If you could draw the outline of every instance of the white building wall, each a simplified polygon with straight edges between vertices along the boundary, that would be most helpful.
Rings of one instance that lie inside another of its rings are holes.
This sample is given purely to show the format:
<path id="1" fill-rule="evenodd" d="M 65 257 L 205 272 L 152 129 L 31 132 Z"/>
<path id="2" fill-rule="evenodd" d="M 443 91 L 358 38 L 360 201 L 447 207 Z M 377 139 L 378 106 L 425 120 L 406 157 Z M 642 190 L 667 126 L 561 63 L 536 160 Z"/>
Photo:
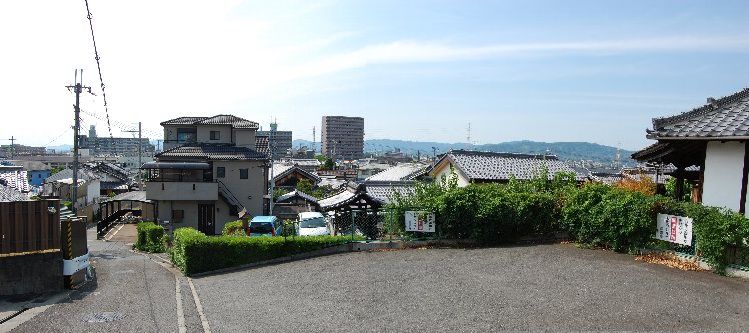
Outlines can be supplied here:
<path id="1" fill-rule="evenodd" d="M 707 144 L 705 162 L 703 196 L 703 204 L 707 206 L 723 207 L 738 211 L 740 207 L 744 160 L 745 144 L 741 142 L 724 142 L 712 141 Z"/>
<path id="2" fill-rule="evenodd" d="M 435 174 L 435 181 L 440 182 L 442 181 L 443 177 L 449 181 L 452 174 L 451 167 L 452 163 L 445 163 Z M 464 187 L 470 184 L 468 177 L 463 174 L 457 167 L 453 166 L 452 171 L 453 169 L 457 177 L 457 183 L 458 187 Z"/>

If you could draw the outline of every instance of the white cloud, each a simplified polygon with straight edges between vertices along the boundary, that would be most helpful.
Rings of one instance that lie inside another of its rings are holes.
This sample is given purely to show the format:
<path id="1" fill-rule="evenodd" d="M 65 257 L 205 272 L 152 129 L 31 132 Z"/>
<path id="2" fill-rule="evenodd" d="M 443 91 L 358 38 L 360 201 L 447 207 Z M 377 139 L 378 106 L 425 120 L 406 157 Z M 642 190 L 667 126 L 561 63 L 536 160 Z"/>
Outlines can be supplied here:
<path id="1" fill-rule="evenodd" d="M 499 44 L 493 44 L 478 46 L 458 46 L 439 42 L 419 41 L 399 41 L 368 46 L 349 52 L 333 55 L 295 68 L 289 72 L 289 77 L 317 76 L 355 68 L 381 64 L 480 60 L 495 57 L 529 55 L 555 56 L 563 54 L 592 54 L 634 52 L 716 51 L 749 51 L 749 46 L 746 42 L 748 37 L 724 37 L 689 36 L 685 37 L 670 37 L 597 41 Z"/>
<path id="2" fill-rule="evenodd" d="M 242 14 L 240 1 L 155 1 L 137 0 L 117 2 L 90 0 L 112 118 L 121 123 L 143 121 L 148 130 L 158 133 L 160 121 L 176 116 L 233 112 L 262 121 L 270 115 L 256 107 L 277 98 L 293 98 L 295 94 L 313 94 L 317 91 L 340 89 L 325 81 L 325 76 L 367 66 L 406 63 L 468 61 L 511 56 L 553 56 L 564 53 L 658 52 L 715 50 L 748 51 L 744 36 L 715 38 L 707 36 L 509 44 L 497 43 L 469 46 L 441 41 L 406 40 L 378 43 L 344 51 L 349 41 L 365 42 L 357 31 L 295 31 L 291 24 L 330 6 L 304 3 L 280 9 L 281 17 Z M 10 120 L 0 124 L 0 134 L 19 137 L 26 144 L 44 144 L 66 130 L 71 122 L 73 97 L 63 87 L 72 82 L 74 68 L 84 68 L 86 83 L 94 87 L 99 86 L 83 2 L 48 1 L 44 2 L 6 1 L 0 4 L 0 41 L 0 70 L 3 74 L 0 89 L 3 93 L 4 115 Z M 101 99 L 86 98 L 84 107 L 103 116 Z M 106 132 L 102 121 L 88 118 L 89 122 L 98 124 L 100 133 Z M 19 124 L 33 124 L 34 131 L 20 130 Z M 285 118 L 294 119 L 291 110 Z M 295 29 L 306 29 L 300 23 Z"/>

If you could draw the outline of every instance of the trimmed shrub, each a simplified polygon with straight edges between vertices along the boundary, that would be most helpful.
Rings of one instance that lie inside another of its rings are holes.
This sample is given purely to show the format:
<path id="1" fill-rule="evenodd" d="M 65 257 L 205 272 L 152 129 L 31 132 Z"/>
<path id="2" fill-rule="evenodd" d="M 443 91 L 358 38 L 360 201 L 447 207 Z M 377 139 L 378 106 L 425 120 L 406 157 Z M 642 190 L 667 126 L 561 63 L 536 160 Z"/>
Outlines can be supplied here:
<path id="1" fill-rule="evenodd" d="M 244 237 L 222 236 L 208 236 L 192 228 L 179 228 L 174 233 L 173 247 L 171 253 L 172 263 L 187 275 L 278 258 L 325 248 L 330 246 L 348 243 L 352 237 L 344 236 L 316 236 L 294 237 L 287 238 L 283 237 Z"/>
<path id="2" fill-rule="evenodd" d="M 749 237 L 749 220 L 743 215 L 729 210 L 712 207 L 706 207 L 698 204 L 684 203 L 686 215 L 694 220 L 693 229 L 694 236 L 697 241 L 697 249 L 701 257 L 705 259 L 718 274 L 725 274 L 726 267 L 738 259 L 745 262 L 749 247 L 746 242 Z M 736 258 L 729 252 L 730 248 L 736 249 L 735 253 L 745 258 Z"/>
<path id="3" fill-rule="evenodd" d="M 137 224 L 137 239 L 135 244 L 135 248 L 141 251 L 156 253 L 164 252 L 166 248 L 164 244 L 164 240 L 163 238 L 165 235 L 163 227 L 159 226 L 152 222 L 142 222 Z"/>
<path id="4" fill-rule="evenodd" d="M 243 222 L 240 220 L 238 220 L 236 221 L 229 222 L 225 224 L 222 230 L 222 235 L 235 236 L 247 236 L 243 227 Z"/>
<path id="5" fill-rule="evenodd" d="M 669 199 L 657 196 L 649 196 L 641 192 L 628 190 L 601 184 L 588 184 L 569 196 L 562 210 L 562 223 L 565 229 L 579 242 L 590 245 L 607 247 L 620 252 L 632 252 L 648 244 L 655 233 L 656 225 L 656 215 L 667 203 Z"/>

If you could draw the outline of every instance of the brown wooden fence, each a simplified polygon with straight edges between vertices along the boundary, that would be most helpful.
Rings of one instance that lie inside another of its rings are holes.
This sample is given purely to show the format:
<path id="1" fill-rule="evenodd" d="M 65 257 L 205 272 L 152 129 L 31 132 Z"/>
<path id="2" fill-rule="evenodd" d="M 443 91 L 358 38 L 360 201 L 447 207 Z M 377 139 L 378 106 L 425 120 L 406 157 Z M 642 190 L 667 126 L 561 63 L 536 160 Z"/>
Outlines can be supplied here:
<path id="1" fill-rule="evenodd" d="M 57 249 L 61 249 L 60 220 L 60 200 L 46 199 L 34 201 L 0 202 L 0 254 L 18 253 Z"/>

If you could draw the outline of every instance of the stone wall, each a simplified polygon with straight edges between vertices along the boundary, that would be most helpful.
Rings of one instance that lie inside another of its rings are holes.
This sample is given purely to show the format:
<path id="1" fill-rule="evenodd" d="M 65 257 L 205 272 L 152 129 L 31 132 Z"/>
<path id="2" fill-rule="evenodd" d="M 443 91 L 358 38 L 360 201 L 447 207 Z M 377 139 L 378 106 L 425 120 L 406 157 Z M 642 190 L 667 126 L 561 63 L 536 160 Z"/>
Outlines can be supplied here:
<path id="1" fill-rule="evenodd" d="M 0 256 L 0 296 L 35 294 L 59 291 L 63 289 L 63 263 L 62 252 L 59 250 L 51 250 L 39 253 Z"/>

